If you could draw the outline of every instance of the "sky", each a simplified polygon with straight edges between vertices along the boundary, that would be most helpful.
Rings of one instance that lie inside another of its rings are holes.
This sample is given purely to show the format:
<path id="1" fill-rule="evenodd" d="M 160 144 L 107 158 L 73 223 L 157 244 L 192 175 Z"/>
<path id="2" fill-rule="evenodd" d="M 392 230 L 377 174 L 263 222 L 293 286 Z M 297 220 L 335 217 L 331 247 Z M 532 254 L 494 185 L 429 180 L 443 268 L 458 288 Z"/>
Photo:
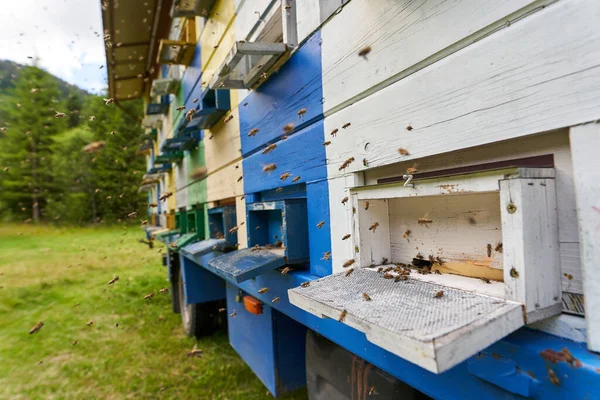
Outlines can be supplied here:
<path id="1" fill-rule="evenodd" d="M 33 60 L 27 57 L 38 58 L 38 66 L 66 81 L 92 93 L 100 93 L 106 89 L 106 76 L 105 55 L 100 0 L 0 0 L 2 7 L 0 14 L 0 59 L 7 59 L 23 64 L 32 64 Z"/>

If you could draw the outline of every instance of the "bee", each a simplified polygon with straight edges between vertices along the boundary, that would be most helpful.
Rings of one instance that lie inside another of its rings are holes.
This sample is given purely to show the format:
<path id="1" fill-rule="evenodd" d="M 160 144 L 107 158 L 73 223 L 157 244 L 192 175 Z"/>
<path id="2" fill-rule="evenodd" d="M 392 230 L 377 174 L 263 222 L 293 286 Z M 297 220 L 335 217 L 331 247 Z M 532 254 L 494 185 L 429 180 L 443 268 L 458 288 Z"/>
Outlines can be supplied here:
<path id="1" fill-rule="evenodd" d="M 383 257 L 381 263 L 382 264 L 388 264 L 388 259 L 385 257 Z"/>
<path id="2" fill-rule="evenodd" d="M 169 192 L 165 193 L 166 194 L 160 196 L 159 200 L 163 201 L 167 199 L 173 195 L 173 193 L 172 192 Z"/>
<path id="3" fill-rule="evenodd" d="M 274 150 L 277 146 L 276 144 L 270 144 L 263 150 L 262 154 L 268 154 Z"/>
<path id="4" fill-rule="evenodd" d="M 306 114 L 307 110 L 306 108 L 304 108 L 300 109 L 297 113 L 299 118 L 305 114 Z"/>
<path id="5" fill-rule="evenodd" d="M 89 119 L 90 122 L 96 121 L 95 120 L 96 117 L 94 116 L 90 116 Z"/>
<path id="6" fill-rule="evenodd" d="M 59 112 L 55 110 L 55 118 L 62 118 L 66 117 L 66 114 L 64 113 Z"/>
<path id="7" fill-rule="evenodd" d="M 369 208 L 369 201 L 366 201 L 364 207 L 365 210 L 368 210 Z"/>
<path id="8" fill-rule="evenodd" d="M 29 332 L 29 334 L 33 334 L 39 331 L 44 325 L 44 323 L 43 322 L 39 322 L 33 326 Z"/>
<path id="9" fill-rule="evenodd" d="M 286 267 L 281 271 L 281 275 L 287 275 L 292 269 L 290 267 Z"/>
<path id="10" fill-rule="evenodd" d="M 344 197 L 341 201 L 341 203 L 345 205 L 345 204 L 349 199 L 348 197 Z"/>
<path id="11" fill-rule="evenodd" d="M 323 141 L 323 146 L 327 146 L 331 144 L 331 141 L 325 141 L 324 143 Z"/>
<path id="12" fill-rule="evenodd" d="M 419 217 L 417 221 L 419 225 L 424 225 L 427 227 L 428 227 L 427 223 L 431 223 L 433 222 L 432 220 L 428 218 L 428 214 L 426 214 L 422 217 L 420 219 Z"/>
<path id="13" fill-rule="evenodd" d="M 310 286 L 310 282 L 308 280 L 307 282 L 303 282 L 301 285 L 302 288 L 305 288 Z"/>
<path id="14" fill-rule="evenodd" d="M 325 222 L 326 221 L 322 221 L 320 222 L 316 225 L 319 229 L 324 226 Z"/>
<path id="15" fill-rule="evenodd" d="M 408 229 L 404 232 L 403 237 L 403 238 L 408 240 L 408 239 L 411 234 L 412 233 L 410 229 Z"/>
<path id="16" fill-rule="evenodd" d="M 78 340 L 74 340 L 72 343 L 73 346 L 77 344 L 78 342 Z"/>
<path id="17" fill-rule="evenodd" d="M 109 285 L 113 285 L 115 283 L 120 279 L 118 278 L 120 277 L 116 276 L 115 277 L 111 279 L 108 283 Z"/>
<path id="18" fill-rule="evenodd" d="M 238 226 L 235 226 L 229 230 L 229 233 L 233 234 L 233 233 L 237 232 L 239 228 Z"/>
<path id="19" fill-rule="evenodd" d="M 350 157 L 339 167 L 339 171 L 341 171 L 348 167 L 351 163 L 355 160 L 354 157 Z"/>
<path id="20" fill-rule="evenodd" d="M 370 301 L 372 300 L 370 296 L 366 293 L 363 292 L 362 295 L 365 301 Z"/>
<path id="21" fill-rule="evenodd" d="M 226 312 L 226 308 L 219 308 L 218 311 L 219 313 Z"/>
<path id="22" fill-rule="evenodd" d="M 302 177 L 298 176 L 292 179 L 292 183 L 295 183 L 301 179 L 301 178 Z"/>
<path id="23" fill-rule="evenodd" d="M 284 135 L 280 137 L 281 141 L 287 140 L 288 139 L 288 135 Z"/>
<path id="24" fill-rule="evenodd" d="M 445 291 L 441 290 L 437 292 L 436 292 L 433 297 L 436 298 L 440 298 L 444 296 L 444 292 Z"/>
<path id="25" fill-rule="evenodd" d="M 416 162 L 414 163 L 412 167 L 407 168 L 406 173 L 411 175 L 417 172 L 418 171 Z"/>
<path id="26" fill-rule="evenodd" d="M 280 180 L 283 181 L 285 181 L 288 177 L 289 179 L 290 174 L 289 172 L 285 172 L 287 173 L 283 173 L 280 177 Z"/>
<path id="27" fill-rule="evenodd" d="M 288 134 L 293 132 L 295 127 L 293 126 L 295 125 L 291 123 L 287 123 L 283 128 L 284 133 L 288 133 Z"/>
<path id="28" fill-rule="evenodd" d="M 394 277 L 394 275 L 388 272 L 386 272 L 383 277 L 386 279 L 393 279 Z"/>
<path id="29" fill-rule="evenodd" d="M 486 248 L 487 250 L 487 257 L 491 257 L 492 253 L 492 246 L 491 244 L 487 244 Z"/>
<path id="30" fill-rule="evenodd" d="M 269 291 L 270 290 L 266 287 L 262 288 L 258 290 L 258 294 L 263 294 Z"/>
<path id="31" fill-rule="evenodd" d="M 378 394 L 376 390 L 375 386 L 372 386 L 369 391 L 368 395 L 370 396 L 374 394 L 376 394 L 374 395 Z"/>
<path id="32" fill-rule="evenodd" d="M 352 213 L 355 214 L 356 214 L 356 208 L 354 207 L 352 207 Z"/>
<path id="33" fill-rule="evenodd" d="M 517 270 L 513 267 L 510 271 L 510 276 L 514 278 L 518 278 L 519 276 L 519 274 Z"/>
<path id="34" fill-rule="evenodd" d="M 410 125 L 409 125 L 405 128 L 409 131 L 412 131 L 413 129 L 414 128 Z"/>
<path id="35" fill-rule="evenodd" d="M 377 222 L 373 223 L 369 228 L 370 231 L 371 229 L 374 233 L 379 225 L 379 223 Z"/>
<path id="36" fill-rule="evenodd" d="M 267 172 L 274 171 L 276 168 L 276 164 L 272 163 L 263 167 L 263 172 Z"/>
<path id="37" fill-rule="evenodd" d="M 259 129 L 257 128 L 253 128 L 253 129 L 249 131 L 248 136 L 251 137 L 255 136 L 259 131 Z"/>
<path id="38" fill-rule="evenodd" d="M 349 267 L 355 263 L 355 260 L 353 259 L 351 259 L 347 261 L 343 264 L 343 268 L 345 268 Z"/>
<path id="39" fill-rule="evenodd" d="M 502 242 L 498 242 L 495 247 L 494 250 L 497 252 L 502 253 L 503 251 L 503 244 Z"/>
<path id="40" fill-rule="evenodd" d="M 344 321 L 347 314 L 347 311 L 344 309 L 341 313 L 338 319 L 338 322 L 342 322 Z"/>
<path id="41" fill-rule="evenodd" d="M 396 282 L 398 282 L 402 280 L 404 281 L 408 280 L 408 275 L 405 274 L 395 275 L 394 280 Z"/>
<path id="42" fill-rule="evenodd" d="M 434 270 L 434 273 L 438 275 L 442 275 L 442 274 L 439 270 L 435 269 L 437 270 Z"/>
<path id="43" fill-rule="evenodd" d="M 178 111 L 182 111 L 186 109 L 186 106 L 180 106 L 175 109 Z"/>
<path id="44" fill-rule="evenodd" d="M 231 121 L 234 117 L 235 116 L 231 115 L 223 121 L 225 122 L 223 123 L 227 123 Z"/>
<path id="45" fill-rule="evenodd" d="M 235 318 L 237 316 L 237 312 L 235 311 L 233 311 L 230 315 L 231 318 Z"/>
<path id="46" fill-rule="evenodd" d="M 240 176 L 237 180 L 237 182 L 240 182 L 243 178 L 243 176 Z"/>
<path id="47" fill-rule="evenodd" d="M 342 239 L 343 240 L 345 240 L 351 237 L 351 234 L 347 234 L 343 236 Z"/>
<path id="48" fill-rule="evenodd" d="M 109 195 L 110 196 L 106 196 L 106 200 L 109 200 L 113 197 Z"/>
<path id="49" fill-rule="evenodd" d="M 256 226 L 255 229 L 256 230 L 260 229 L 260 226 Z"/>
<path id="50" fill-rule="evenodd" d="M 164 294 L 168 293 L 169 289 L 165 287 L 165 288 L 160 289 L 159 292 L 160 294 Z"/>
<path id="51" fill-rule="evenodd" d="M 371 51 L 372 50 L 370 46 L 367 46 L 363 48 L 358 52 L 358 56 L 361 57 L 363 57 L 366 61 L 367 59 L 367 57 L 366 57 Z"/>
<path id="52" fill-rule="evenodd" d="M 114 101 L 114 99 L 113 98 L 109 98 L 107 99 L 102 99 L 105 101 L 105 105 L 109 105 L 113 103 Z"/>
<path id="53" fill-rule="evenodd" d="M 362 163 L 363 161 L 363 166 L 368 167 L 368 163 L 366 159 L 367 158 L 363 158 Z"/>
<path id="54" fill-rule="evenodd" d="M 403 156 L 407 156 L 411 154 L 407 151 L 407 150 L 403 148 L 400 148 L 398 149 L 399 153 Z"/>
<path id="55" fill-rule="evenodd" d="M 354 270 L 354 268 L 351 268 L 346 272 L 345 277 L 351 276 L 350 275 Z"/>
<path id="56" fill-rule="evenodd" d="M 331 253 L 330 251 L 326 251 L 328 252 L 324 253 L 324 255 L 322 259 L 323 260 L 330 260 Z"/>
<path id="57" fill-rule="evenodd" d="M 194 104 L 198 103 L 199 99 L 197 98 L 196 97 L 193 101 Z"/>
<path id="58" fill-rule="evenodd" d="M 273 245 L 273 247 L 277 248 L 281 248 L 283 246 L 283 242 L 281 240 L 277 240 Z"/>
<path id="59" fill-rule="evenodd" d="M 438 255 L 436 258 L 436 263 L 440 265 L 440 266 L 444 264 L 445 263 Z"/>
<path id="60" fill-rule="evenodd" d="M 275 303 L 279 301 L 281 299 L 278 297 L 276 297 L 272 299 L 272 303 Z"/>
<path id="61" fill-rule="evenodd" d="M 89 327 L 90 327 L 95 323 L 92 321 L 90 321 L 85 324 Z"/>
<path id="62" fill-rule="evenodd" d="M 128 216 L 129 218 L 133 218 L 137 216 L 137 212 L 132 212 L 128 214 Z"/>
<path id="63" fill-rule="evenodd" d="M 481 277 L 481 281 L 482 281 L 487 284 L 491 284 L 491 281 L 487 278 L 483 277 L 482 279 Z"/>
<path id="64" fill-rule="evenodd" d="M 144 296 L 144 299 L 148 300 L 155 296 L 154 292 L 150 292 L 150 293 Z"/>
<path id="65" fill-rule="evenodd" d="M 202 356 L 203 351 L 201 349 L 197 349 L 196 345 L 195 347 L 191 350 L 187 352 L 187 357 L 198 357 Z"/>
<path id="66" fill-rule="evenodd" d="M 205 167 L 201 166 L 197 168 L 190 174 L 190 177 L 194 180 L 199 180 L 204 179 L 207 175 L 207 170 Z"/>
<path id="67" fill-rule="evenodd" d="M 103 141 L 95 141 L 97 142 L 93 142 L 87 145 L 83 148 L 83 151 L 87 153 L 93 153 L 104 148 L 105 144 L 105 142 Z"/>
<path id="68" fill-rule="evenodd" d="M 185 119 L 188 121 L 190 121 L 192 120 L 196 110 L 193 108 L 187 111 L 185 115 Z"/>
<path id="69" fill-rule="evenodd" d="M 351 126 L 351 123 L 349 122 L 347 123 L 345 123 L 342 127 L 342 129 L 345 129 Z"/>
<path id="70" fill-rule="evenodd" d="M 40 89 L 38 88 L 32 88 L 31 90 L 31 94 L 35 94 L 35 93 L 39 92 Z"/>
<path id="71" fill-rule="evenodd" d="M 332 130 L 330 134 L 331 136 L 335 137 L 338 132 L 338 131 L 337 127 L 336 129 Z"/>
<path id="72" fill-rule="evenodd" d="M 548 369 L 548 375 L 550 379 L 551 382 L 556 386 L 557 386 L 560 384 L 560 380 L 559 379 L 556 375 L 552 369 Z"/>

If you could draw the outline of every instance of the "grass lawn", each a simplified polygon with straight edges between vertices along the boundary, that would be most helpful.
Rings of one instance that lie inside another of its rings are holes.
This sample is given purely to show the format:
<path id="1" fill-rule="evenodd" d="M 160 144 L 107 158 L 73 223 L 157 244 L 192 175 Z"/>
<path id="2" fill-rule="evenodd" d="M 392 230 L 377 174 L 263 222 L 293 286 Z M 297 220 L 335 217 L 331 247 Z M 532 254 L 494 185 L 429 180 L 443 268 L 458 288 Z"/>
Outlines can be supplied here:
<path id="1" fill-rule="evenodd" d="M 157 248 L 152 250 L 136 241 L 144 235 L 138 227 L 123 228 L 62 228 L 9 225 L 0 227 L 0 399 L 76 398 L 81 399 L 153 399 L 157 398 L 198 399 L 269 399 L 266 389 L 229 345 L 227 336 L 222 334 L 196 341 L 183 334 L 179 315 L 171 313 L 170 294 L 158 294 L 159 289 L 170 286 Z M 186 353 L 196 345 L 205 352 L 202 357 L 187 357 Z M 282 398 L 287 399 L 306 399 L 306 391 L 300 391 Z M 39 332 L 30 335 L 29 330 L 40 321 L 45 322 Z M 121 279 L 113 285 L 108 285 L 108 281 L 116 275 Z M 157 294 L 150 300 L 144 300 L 144 296 L 152 291 Z"/>

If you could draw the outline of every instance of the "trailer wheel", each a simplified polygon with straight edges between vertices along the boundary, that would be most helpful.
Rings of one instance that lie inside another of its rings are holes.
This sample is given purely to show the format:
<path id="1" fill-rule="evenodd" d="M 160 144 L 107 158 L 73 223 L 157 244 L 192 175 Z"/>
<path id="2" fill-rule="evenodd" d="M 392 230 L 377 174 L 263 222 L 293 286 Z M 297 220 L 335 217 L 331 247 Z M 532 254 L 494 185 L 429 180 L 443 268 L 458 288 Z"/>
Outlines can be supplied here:
<path id="1" fill-rule="evenodd" d="M 183 287 L 180 283 L 181 279 L 181 272 L 179 267 L 172 267 L 171 286 L 171 300 L 173 313 L 179 314 L 181 311 L 181 298 L 183 294 Z"/>
<path id="2" fill-rule="evenodd" d="M 226 325 L 226 318 L 220 315 L 219 308 L 224 307 L 224 301 L 214 301 L 202 303 L 187 304 L 182 280 L 180 275 L 179 293 L 180 305 L 183 327 L 186 335 L 192 337 L 202 337 L 211 335 L 220 328 Z"/>

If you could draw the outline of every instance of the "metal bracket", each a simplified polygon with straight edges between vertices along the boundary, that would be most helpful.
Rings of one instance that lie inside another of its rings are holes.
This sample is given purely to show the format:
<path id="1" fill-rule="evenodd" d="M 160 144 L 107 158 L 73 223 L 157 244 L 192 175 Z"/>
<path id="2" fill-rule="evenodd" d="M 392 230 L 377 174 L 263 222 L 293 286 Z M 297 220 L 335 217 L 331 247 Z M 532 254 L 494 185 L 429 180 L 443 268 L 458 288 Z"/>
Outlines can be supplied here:
<path id="1" fill-rule="evenodd" d="M 404 187 L 409 187 L 414 188 L 414 183 L 411 183 L 412 179 L 413 179 L 413 175 L 409 174 L 406 174 L 401 178 L 405 179 Z"/>

